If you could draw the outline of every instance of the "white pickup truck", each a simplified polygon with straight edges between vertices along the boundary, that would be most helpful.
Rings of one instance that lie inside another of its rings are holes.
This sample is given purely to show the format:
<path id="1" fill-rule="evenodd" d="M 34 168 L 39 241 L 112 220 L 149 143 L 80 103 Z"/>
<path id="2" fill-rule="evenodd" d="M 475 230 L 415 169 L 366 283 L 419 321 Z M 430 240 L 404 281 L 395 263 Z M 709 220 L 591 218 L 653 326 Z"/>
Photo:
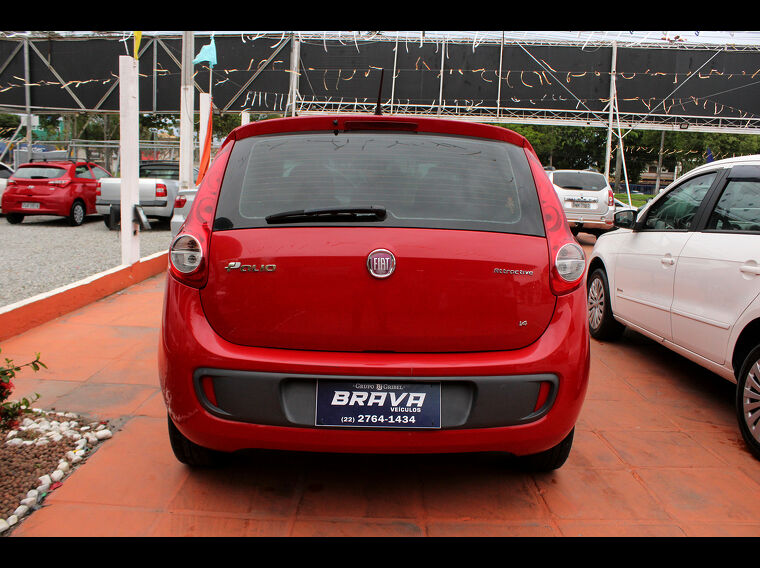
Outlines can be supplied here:
<path id="1" fill-rule="evenodd" d="M 172 217 L 179 186 L 179 163 L 171 161 L 143 161 L 139 167 L 139 202 L 146 216 L 150 218 L 157 218 L 168 225 Z M 110 213 L 112 206 L 119 207 L 121 202 L 121 178 L 105 178 L 100 180 L 98 189 L 96 193 L 96 206 L 97 212 L 103 215 L 106 226 L 111 228 Z"/>

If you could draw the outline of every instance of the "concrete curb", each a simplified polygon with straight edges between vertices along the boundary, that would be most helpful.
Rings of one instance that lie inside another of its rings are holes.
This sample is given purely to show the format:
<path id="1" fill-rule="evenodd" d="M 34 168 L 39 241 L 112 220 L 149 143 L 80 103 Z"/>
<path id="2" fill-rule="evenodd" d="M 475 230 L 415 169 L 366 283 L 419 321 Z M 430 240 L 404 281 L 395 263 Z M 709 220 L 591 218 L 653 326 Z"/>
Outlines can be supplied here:
<path id="1" fill-rule="evenodd" d="M 121 265 L 78 281 L 0 308 L 0 342 L 62 315 L 75 310 L 162 272 L 166 270 L 168 265 L 168 251 L 163 251 L 143 258 L 133 265 Z"/>

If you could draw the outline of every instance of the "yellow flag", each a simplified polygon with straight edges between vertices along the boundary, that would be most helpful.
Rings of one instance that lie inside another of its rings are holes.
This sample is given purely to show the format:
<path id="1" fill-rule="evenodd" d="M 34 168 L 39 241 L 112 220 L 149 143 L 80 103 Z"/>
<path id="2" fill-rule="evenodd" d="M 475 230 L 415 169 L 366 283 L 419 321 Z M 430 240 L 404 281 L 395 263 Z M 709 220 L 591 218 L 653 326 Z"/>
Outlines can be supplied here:
<path id="1" fill-rule="evenodd" d="M 134 31 L 134 58 L 138 60 L 139 47 L 141 40 L 142 32 L 140 31 Z"/>

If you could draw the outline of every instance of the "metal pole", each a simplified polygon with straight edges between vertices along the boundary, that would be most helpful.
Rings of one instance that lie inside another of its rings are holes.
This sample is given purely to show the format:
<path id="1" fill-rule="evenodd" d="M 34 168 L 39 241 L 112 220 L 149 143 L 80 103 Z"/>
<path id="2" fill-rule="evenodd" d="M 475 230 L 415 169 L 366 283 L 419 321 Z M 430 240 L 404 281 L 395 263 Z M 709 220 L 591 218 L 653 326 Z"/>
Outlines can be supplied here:
<path id="1" fill-rule="evenodd" d="M 397 65 L 398 43 L 398 31 L 397 35 L 394 52 L 394 65 L 392 79 L 391 99 L 390 110 L 390 114 L 393 114 L 393 106 L 395 93 L 395 89 L 396 73 Z"/>
<path id="2" fill-rule="evenodd" d="M 662 160 L 664 144 L 665 131 L 663 130 L 661 134 L 661 140 L 659 152 L 657 169 L 656 182 L 654 193 L 656 196 L 659 192 L 661 178 Z"/>
<path id="3" fill-rule="evenodd" d="M 501 87 L 501 79 L 503 58 L 504 36 L 504 32 L 502 32 L 502 35 L 500 47 L 500 56 L 498 78 L 497 105 L 497 120 L 500 116 L 500 109 Z"/>
<path id="4" fill-rule="evenodd" d="M 606 145 L 605 164 L 605 178 L 609 178 L 610 162 L 611 143 L 613 132 L 613 116 L 614 102 L 616 95 L 616 68 L 617 46 L 616 42 L 612 41 L 612 57 L 610 79 L 610 88 L 608 126 L 608 133 Z M 622 144 L 622 140 L 620 140 L 621 146 Z M 616 192 L 618 189 L 616 186 Z"/>
<path id="5" fill-rule="evenodd" d="M 180 111 L 180 145 L 179 168 L 179 190 L 194 188 L 193 169 L 194 139 L 194 129 L 193 125 L 194 109 L 193 61 L 194 41 L 194 31 L 184 31 L 182 42 Z"/>
<path id="6" fill-rule="evenodd" d="M 138 61 L 130 56 L 119 56 L 120 145 L 121 195 L 121 249 L 123 265 L 132 265 L 140 260 L 139 224 L 134 222 L 134 208 L 139 202 L 139 148 Z"/>
<path id="7" fill-rule="evenodd" d="M 296 105 L 299 82 L 299 76 L 300 42 L 299 40 L 295 39 L 295 34 L 291 33 L 291 62 L 290 71 L 291 75 L 290 79 L 289 96 L 288 101 L 289 109 L 286 110 L 286 115 L 289 110 L 292 117 L 296 116 Z"/>
<path id="8" fill-rule="evenodd" d="M 27 123 L 26 128 L 27 154 L 27 162 L 30 162 L 32 158 L 32 131 L 30 103 L 30 78 L 29 55 L 29 39 L 25 37 L 23 46 L 24 50 L 24 63 L 25 85 L 25 106 Z"/>
<path id="9" fill-rule="evenodd" d="M 157 109 L 157 42 L 153 40 L 153 83 L 152 104 L 153 112 L 155 113 Z"/>
<path id="10" fill-rule="evenodd" d="M 445 42 L 445 37 L 442 41 L 441 71 L 441 76 L 439 90 L 439 98 L 438 109 L 437 114 L 440 116 L 442 109 L 442 95 L 443 87 L 444 69 L 445 47 L 446 49 Z"/>

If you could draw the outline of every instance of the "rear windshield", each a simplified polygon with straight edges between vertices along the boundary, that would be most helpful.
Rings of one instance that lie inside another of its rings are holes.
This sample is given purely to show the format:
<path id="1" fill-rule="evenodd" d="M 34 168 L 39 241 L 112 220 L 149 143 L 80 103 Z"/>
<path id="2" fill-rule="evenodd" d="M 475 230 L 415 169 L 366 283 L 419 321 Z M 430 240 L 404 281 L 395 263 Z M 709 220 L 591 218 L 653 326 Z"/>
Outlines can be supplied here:
<path id="1" fill-rule="evenodd" d="M 141 166 L 139 174 L 140 177 L 151 178 L 157 178 L 175 180 L 179 180 L 179 170 L 178 166 L 174 167 L 170 165 L 150 165 L 146 166 Z"/>
<path id="2" fill-rule="evenodd" d="M 602 174 L 593 172 L 555 172 L 553 175 L 553 183 L 556 185 L 565 189 L 572 189 L 598 191 L 605 188 L 607 184 L 606 179 Z"/>
<path id="3" fill-rule="evenodd" d="M 387 132 L 356 132 L 335 134 L 329 132 L 252 137 L 236 142 L 229 160 L 217 208 L 214 230 L 271 226 L 265 217 L 283 212 L 331 207 L 384 207 L 387 215 L 370 223 L 378 226 L 470 229 L 544 236 L 544 228 L 535 186 L 526 156 L 521 148 L 504 142 L 452 136 Z M 301 218 L 298 225 L 335 225 L 337 221 L 313 221 Z M 339 221 L 340 225 L 367 225 L 350 219 Z"/>
<path id="4" fill-rule="evenodd" d="M 13 177 L 19 179 L 52 179 L 61 177 L 66 174 L 66 170 L 63 168 L 48 166 L 35 166 L 25 167 L 21 166 L 14 174 Z"/>

